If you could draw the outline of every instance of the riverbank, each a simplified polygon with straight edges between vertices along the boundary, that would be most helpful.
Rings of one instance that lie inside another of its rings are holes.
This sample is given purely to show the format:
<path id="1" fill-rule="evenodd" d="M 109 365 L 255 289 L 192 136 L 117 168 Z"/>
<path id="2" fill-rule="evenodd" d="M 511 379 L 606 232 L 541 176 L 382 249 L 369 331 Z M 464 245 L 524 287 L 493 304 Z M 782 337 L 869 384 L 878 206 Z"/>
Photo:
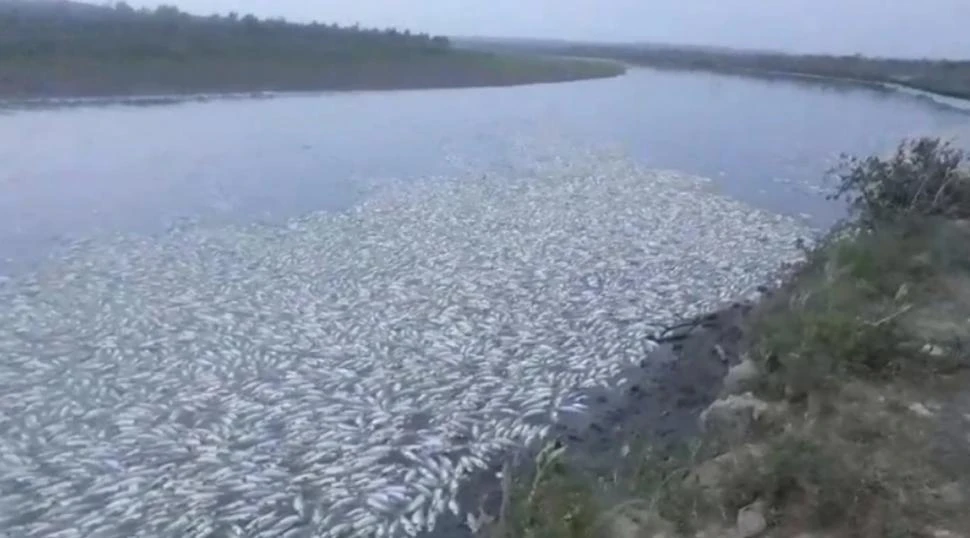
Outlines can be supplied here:
<path id="1" fill-rule="evenodd" d="M 373 29 L 317 23 L 301 24 L 237 14 L 202 16 L 189 14 L 171 6 L 137 10 L 121 2 L 112 7 L 71 1 L 41 2 L 2 0 L 0 4 L 0 99 L 76 98 L 288 91 L 367 90 L 501 86 L 598 78 L 623 74 L 624 67 L 615 62 L 584 59 L 562 59 L 454 49 L 447 37 L 394 29 Z"/>
<path id="2" fill-rule="evenodd" d="M 624 74 L 626 68 L 615 62 L 586 59 L 561 59 L 456 51 L 401 60 L 385 60 L 322 66 L 312 62 L 286 62 L 243 60 L 213 62 L 207 59 L 171 60 L 154 60 L 125 65 L 91 58 L 77 58 L 70 61 L 0 61 L 0 98 L 10 101 L 67 98 L 132 97 L 170 95 L 221 94 L 275 92 L 376 90 L 509 86 L 614 77 Z"/>
<path id="3" fill-rule="evenodd" d="M 859 84 L 886 85 L 922 91 L 945 97 L 970 100 L 970 61 L 928 60 L 904 60 L 843 56 L 708 52 L 686 51 L 676 49 L 639 51 L 610 49 L 598 52 L 609 58 L 621 59 L 632 64 L 664 69 L 684 69 L 754 76 L 811 78 Z"/>
<path id="4" fill-rule="evenodd" d="M 465 480 L 459 494 L 460 506 L 468 512 L 459 517 L 449 512 L 442 513 L 433 530 L 420 532 L 421 538 L 473 538 L 477 536 L 501 536 L 500 523 L 504 517 L 518 517 L 510 513 L 515 495 L 521 494 L 521 477 L 534 477 L 537 462 L 551 462 L 549 456 L 567 446 L 570 461 L 577 463 L 584 473 L 609 474 L 614 471 L 617 459 L 634 446 L 638 448 L 647 442 L 670 449 L 699 433 L 697 417 L 717 396 L 723 377 L 739 355 L 742 342 L 742 322 L 755 306 L 754 299 L 763 295 L 759 290 L 747 300 L 733 303 L 718 311 L 689 320 L 658 337 L 663 341 L 639 363 L 628 365 L 604 384 L 612 387 L 580 391 L 589 408 L 581 413 L 563 413 L 550 436 L 557 440 L 552 445 L 527 447 L 495 460 L 490 468 L 474 474 Z M 504 536 L 521 536 L 515 532 Z"/>
<path id="5" fill-rule="evenodd" d="M 612 428 L 609 440 L 592 459 L 584 444 L 563 437 L 505 479 L 500 509 L 488 515 L 481 536 L 632 537 L 716 537 L 967 536 L 970 522 L 962 509 L 970 495 L 970 459 L 965 448 L 970 435 L 970 360 L 966 330 L 970 314 L 970 173 L 960 167 L 961 154 L 926 140 L 902 148 L 893 158 L 852 161 L 843 171 L 842 194 L 853 200 L 857 216 L 806 253 L 806 260 L 763 300 L 727 323 L 704 329 L 722 335 L 733 334 L 734 346 L 719 343 L 682 348 L 684 362 L 704 403 L 685 418 L 695 432 L 670 440 L 625 415 L 630 428 Z M 661 410 L 647 408 L 660 416 L 677 413 L 681 408 L 669 400 Z M 697 372 L 727 372 L 722 381 L 705 382 Z M 704 336 L 688 336 L 685 342 L 703 342 Z"/>
<path id="6" fill-rule="evenodd" d="M 532 42 L 528 40 L 511 41 L 479 39 L 460 41 L 470 48 L 498 52 L 513 51 L 562 56 L 612 59 L 636 65 L 660 69 L 693 70 L 752 76 L 787 77 L 805 77 L 855 83 L 907 88 L 956 99 L 970 99 L 970 60 L 950 60 L 873 58 L 861 56 L 805 55 L 664 45 L 622 45 Z"/>

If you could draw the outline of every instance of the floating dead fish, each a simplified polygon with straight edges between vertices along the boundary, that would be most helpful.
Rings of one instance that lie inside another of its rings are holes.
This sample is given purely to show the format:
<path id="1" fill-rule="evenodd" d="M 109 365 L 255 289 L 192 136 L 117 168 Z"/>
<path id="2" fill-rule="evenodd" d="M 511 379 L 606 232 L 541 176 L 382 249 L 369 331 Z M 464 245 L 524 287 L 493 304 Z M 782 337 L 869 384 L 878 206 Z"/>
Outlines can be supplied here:
<path id="1" fill-rule="evenodd" d="M 89 240 L 32 272 L 0 283 L 0 433 L 0 501 L 0 536 L 326 536 L 413 535 L 434 525 L 444 510 L 467 519 L 454 494 L 463 476 L 484 468 L 507 447 L 537 442 L 550 428 L 539 423 L 561 413 L 582 413 L 585 407 L 569 394 L 605 383 L 625 364 L 640 362 L 651 347 L 646 336 L 676 319 L 700 314 L 765 282 L 781 262 L 797 254 L 796 239 L 811 234 L 799 221 L 758 211 L 712 191 L 704 182 L 683 174 L 645 170 L 621 155 L 570 147 L 535 158 L 512 158 L 508 173 L 469 171 L 467 177 L 384 183 L 360 205 L 345 213 L 312 213 L 281 225 L 253 224 L 208 228 L 182 223 L 157 237 L 118 234 Z"/>

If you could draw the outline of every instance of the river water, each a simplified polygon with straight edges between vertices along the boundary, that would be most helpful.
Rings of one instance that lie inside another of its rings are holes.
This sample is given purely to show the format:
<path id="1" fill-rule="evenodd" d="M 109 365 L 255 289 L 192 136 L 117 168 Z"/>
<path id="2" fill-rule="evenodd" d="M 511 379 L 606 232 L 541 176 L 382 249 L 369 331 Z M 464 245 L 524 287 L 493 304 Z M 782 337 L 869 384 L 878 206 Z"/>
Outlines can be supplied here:
<path id="1" fill-rule="evenodd" d="M 617 79 L 514 88 L 279 96 L 272 99 L 226 99 L 155 106 L 94 106 L 10 109 L 0 117 L 0 255 L 13 279 L 0 278 L 0 475 L 0 513 L 0 536 L 212 536 L 234 528 L 248 536 L 405 536 L 438 522 L 444 536 L 456 536 L 483 492 L 464 485 L 514 448 L 539 445 L 558 424 L 593 424 L 605 394 L 648 393 L 626 373 L 631 367 L 653 384 L 651 334 L 683 317 L 709 311 L 765 282 L 810 231 L 798 218 L 824 227 L 844 210 L 823 198 L 821 175 L 840 151 L 867 154 L 890 150 L 903 136 L 956 133 L 969 117 L 926 100 L 889 91 L 638 70 Z M 150 239 L 130 233 L 77 244 L 32 274 L 15 273 L 65 239 L 118 232 L 158 232 L 188 217 L 206 226 L 181 226 Z M 276 221 L 310 212 L 281 226 L 208 226 L 222 222 Z M 664 399 L 637 408 L 666 418 Z M 675 169 L 712 178 L 706 182 L 648 167 Z M 648 428 L 666 431 L 667 423 L 645 418 Z M 710 193 L 712 187 L 748 203 Z"/>
<path id="2" fill-rule="evenodd" d="M 319 209 L 341 210 L 359 200 L 364 183 L 384 177 L 412 177 L 447 172 L 454 157 L 477 163 L 483 172 L 501 166 L 511 135 L 537 130 L 552 131 L 584 141 L 621 147 L 650 166 L 682 170 L 712 178 L 719 189 L 754 205 L 806 218 L 822 226 L 841 216 L 842 206 L 823 200 L 821 178 L 840 152 L 867 154 L 890 150 L 902 137 L 950 132 L 968 124 L 968 113 L 898 92 L 807 81 L 774 81 L 698 73 L 672 73 L 636 68 L 623 77 L 573 83 L 500 88 L 288 95 L 267 99 L 229 99 L 150 106 L 108 105 L 3 110 L 0 119 L 0 273 L 42 255 L 60 240 L 116 231 L 157 231 L 185 217 L 202 221 L 279 219 Z"/>

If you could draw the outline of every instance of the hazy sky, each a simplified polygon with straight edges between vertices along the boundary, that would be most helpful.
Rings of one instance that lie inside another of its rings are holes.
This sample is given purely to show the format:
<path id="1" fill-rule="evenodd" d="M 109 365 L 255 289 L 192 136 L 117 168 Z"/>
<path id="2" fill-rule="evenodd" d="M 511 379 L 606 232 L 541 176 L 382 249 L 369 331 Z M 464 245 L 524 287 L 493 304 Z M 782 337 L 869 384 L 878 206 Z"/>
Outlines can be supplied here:
<path id="1" fill-rule="evenodd" d="M 438 34 L 557 38 L 612 41 L 651 41 L 810 51 L 903 56 L 940 56 L 970 58 L 970 0 L 166 0 L 189 12 L 205 14 L 234 11 L 296 20 L 349 23 L 359 22 L 362 26 L 397 27 Z M 128 0 L 133 5 L 157 5 L 158 0 Z"/>

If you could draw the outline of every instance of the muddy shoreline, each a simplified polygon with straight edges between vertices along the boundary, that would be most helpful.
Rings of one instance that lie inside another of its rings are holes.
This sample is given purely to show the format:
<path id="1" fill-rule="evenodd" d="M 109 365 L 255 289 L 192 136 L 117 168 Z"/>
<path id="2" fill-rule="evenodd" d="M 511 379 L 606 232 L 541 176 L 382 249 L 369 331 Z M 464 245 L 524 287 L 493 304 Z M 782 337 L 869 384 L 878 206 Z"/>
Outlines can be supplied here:
<path id="1" fill-rule="evenodd" d="M 657 335 L 658 347 L 636 364 L 627 365 L 605 388 L 582 391 L 589 408 L 588 412 L 564 414 L 545 443 L 557 442 L 565 445 L 569 459 L 591 473 L 615 468 L 617 459 L 622 457 L 624 448 L 639 442 L 648 442 L 659 451 L 670 450 L 699 434 L 699 414 L 716 399 L 728 369 L 739 362 L 744 340 L 743 321 L 767 288 L 760 288 L 753 298 L 730 304 L 714 312 L 688 320 L 662 335 Z M 503 466 L 509 465 L 514 474 L 531 474 L 535 453 L 541 447 L 531 447 L 494 462 L 491 468 L 466 479 L 459 493 L 460 506 L 486 522 L 498 517 L 503 499 L 501 473 Z M 434 530 L 418 533 L 421 538 L 469 538 L 475 536 L 464 520 L 447 511 L 439 517 Z"/>

